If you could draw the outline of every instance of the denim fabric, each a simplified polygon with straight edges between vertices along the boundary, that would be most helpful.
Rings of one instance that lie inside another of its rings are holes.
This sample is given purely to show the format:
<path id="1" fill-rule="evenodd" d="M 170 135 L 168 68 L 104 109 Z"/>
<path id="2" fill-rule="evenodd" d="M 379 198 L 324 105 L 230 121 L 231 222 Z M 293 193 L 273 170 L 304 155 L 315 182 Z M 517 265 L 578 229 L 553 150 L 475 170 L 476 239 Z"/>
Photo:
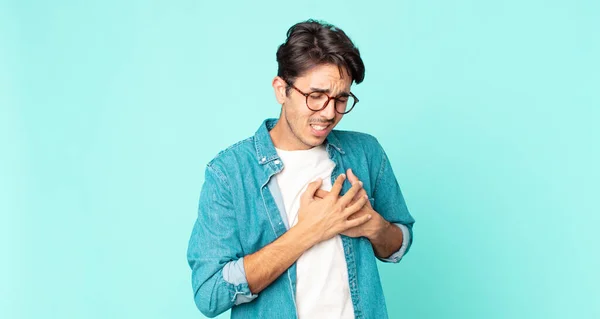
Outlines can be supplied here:
<path id="1" fill-rule="evenodd" d="M 192 284 L 196 305 L 205 316 L 213 317 L 231 308 L 231 318 L 297 318 L 295 303 L 296 275 L 294 264 L 258 295 L 252 295 L 244 278 L 239 278 L 240 268 L 243 272 L 243 256 L 254 253 L 275 240 L 288 230 L 288 224 L 278 208 L 277 196 L 272 177 L 283 169 L 283 164 L 279 158 L 270 138 L 269 131 L 276 123 L 276 119 L 267 119 L 260 127 L 254 136 L 233 145 L 218 154 L 206 167 L 205 180 L 200 196 L 198 214 L 189 243 L 187 259 L 192 270 Z M 326 149 L 330 157 L 336 165 L 332 174 L 332 181 L 350 167 L 361 180 L 374 209 L 387 220 L 400 226 L 410 236 L 405 236 L 403 247 L 385 261 L 398 262 L 401 256 L 409 250 L 413 237 L 412 228 L 414 220 L 409 213 L 387 156 L 375 138 L 367 134 L 347 131 L 334 130 L 327 136 Z M 374 251 L 368 239 L 341 236 L 347 263 L 350 292 L 356 318 L 388 318 Z M 345 181 L 342 193 L 346 192 L 351 186 Z"/>

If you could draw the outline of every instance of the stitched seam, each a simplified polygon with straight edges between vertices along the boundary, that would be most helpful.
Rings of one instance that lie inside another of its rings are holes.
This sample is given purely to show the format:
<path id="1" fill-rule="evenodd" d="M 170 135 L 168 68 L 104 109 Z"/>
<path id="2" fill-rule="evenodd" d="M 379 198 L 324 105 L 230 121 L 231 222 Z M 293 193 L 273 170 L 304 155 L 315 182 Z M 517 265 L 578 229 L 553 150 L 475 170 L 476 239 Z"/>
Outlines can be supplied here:
<path id="1" fill-rule="evenodd" d="M 209 163 L 207 166 L 208 169 L 212 171 L 215 175 L 217 175 L 220 180 L 224 183 L 227 188 L 229 192 L 231 192 L 231 188 L 224 174 L 218 169 Z"/>
<path id="2" fill-rule="evenodd" d="M 373 196 L 377 192 L 381 178 L 387 159 L 385 153 L 384 154 L 382 149 L 383 158 L 382 156 L 382 159 L 380 169 L 377 176 L 376 181 L 375 187 L 373 191 Z"/>
<path id="3" fill-rule="evenodd" d="M 230 151 L 234 148 L 239 147 L 239 145 L 249 141 L 249 140 L 253 139 L 253 137 L 249 137 L 245 139 L 237 142 L 222 150 L 209 162 L 209 165 L 212 165 L 214 162 L 216 160 L 226 153 Z"/>
<path id="4" fill-rule="evenodd" d="M 294 308 L 297 309 L 297 305 L 295 296 L 293 288 L 292 281 L 290 273 L 290 269 L 288 268 L 287 272 L 289 281 L 289 285 L 292 297 L 292 299 L 294 304 Z M 298 318 L 298 314 L 296 309 L 296 313 L 295 317 Z"/>
<path id="5" fill-rule="evenodd" d="M 259 143 L 258 139 L 255 139 L 254 141 L 255 151 L 260 161 L 260 157 L 263 155 L 261 153 L 260 155 L 259 148 Z"/>
<path id="6" fill-rule="evenodd" d="M 358 274 L 357 269 L 356 255 L 353 249 L 354 268 L 354 270 L 356 274 L 355 282 L 356 282 L 356 288 L 357 298 L 357 304 L 359 305 L 360 313 L 361 314 L 359 314 L 362 319 L 363 316 L 363 307 L 361 304 L 362 302 L 360 293 L 359 288 L 359 284 L 358 282 L 359 278 Z M 354 243 L 352 243 L 352 247 L 354 248 Z"/>
<path id="7" fill-rule="evenodd" d="M 252 139 L 254 137 L 249 137 L 245 139 L 237 142 L 228 147 L 220 153 L 228 151 L 233 148 Z"/>
<path id="8" fill-rule="evenodd" d="M 274 224 L 267 206 L 265 197 L 264 196 L 264 189 L 268 182 L 271 177 L 269 177 L 269 178 L 265 184 L 263 185 L 262 186 L 260 190 L 262 199 L 263 200 L 263 204 L 265 208 L 266 213 L 269 219 L 269 221 L 272 227 L 272 229 L 274 233 L 275 239 L 277 239 L 277 232 L 275 229 Z"/>
<path id="9" fill-rule="evenodd" d="M 233 198 L 233 194 L 232 189 L 226 177 L 220 170 L 209 163 L 206 167 L 211 170 L 224 184 L 227 189 L 227 190 Z M 231 204 L 235 212 L 236 210 L 237 212 L 236 202 L 232 197 L 232 201 Z M 236 213 L 234 217 L 238 225 L 237 229 L 240 229 L 240 223 L 239 219 Z M 239 243 L 241 249 L 242 247 L 242 253 L 244 253 L 243 248 L 244 248 L 241 242 L 241 239 L 239 237 L 239 232 L 237 236 L 239 240 L 240 239 Z"/>

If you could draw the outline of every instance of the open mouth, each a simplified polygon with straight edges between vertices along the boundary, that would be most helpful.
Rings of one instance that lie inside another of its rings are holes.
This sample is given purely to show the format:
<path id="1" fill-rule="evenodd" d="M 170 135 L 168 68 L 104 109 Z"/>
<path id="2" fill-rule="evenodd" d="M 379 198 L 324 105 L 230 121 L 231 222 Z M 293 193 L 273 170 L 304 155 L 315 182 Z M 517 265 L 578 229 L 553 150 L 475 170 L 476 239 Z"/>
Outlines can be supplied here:
<path id="1" fill-rule="evenodd" d="M 316 135 L 320 137 L 323 136 L 327 134 L 331 124 L 325 124 L 321 123 L 319 124 L 310 124 L 311 130 L 315 136 Z"/>
<path id="2" fill-rule="evenodd" d="M 330 126 L 328 125 L 321 125 L 311 124 L 311 126 L 314 130 L 319 131 L 324 131 Z"/>

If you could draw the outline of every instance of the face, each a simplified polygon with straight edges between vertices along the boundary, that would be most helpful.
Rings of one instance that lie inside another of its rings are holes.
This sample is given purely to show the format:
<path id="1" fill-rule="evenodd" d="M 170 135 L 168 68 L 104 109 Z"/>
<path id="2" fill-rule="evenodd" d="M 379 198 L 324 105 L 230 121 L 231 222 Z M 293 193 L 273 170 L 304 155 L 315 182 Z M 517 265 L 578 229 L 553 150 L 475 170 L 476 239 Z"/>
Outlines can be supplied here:
<path id="1" fill-rule="evenodd" d="M 320 111 L 311 111 L 306 104 L 306 97 L 292 87 L 286 95 L 287 84 L 280 78 L 275 77 L 273 84 L 278 102 L 282 105 L 282 113 L 273 133 L 278 136 L 272 136 L 277 147 L 289 150 L 309 149 L 322 144 L 328 135 L 344 116 L 335 111 L 335 100 L 330 100 L 326 107 Z M 326 64 L 315 67 L 296 79 L 294 86 L 305 93 L 322 90 L 333 98 L 345 93 L 349 93 L 352 81 L 350 76 L 345 69 L 341 77 L 338 65 Z"/>

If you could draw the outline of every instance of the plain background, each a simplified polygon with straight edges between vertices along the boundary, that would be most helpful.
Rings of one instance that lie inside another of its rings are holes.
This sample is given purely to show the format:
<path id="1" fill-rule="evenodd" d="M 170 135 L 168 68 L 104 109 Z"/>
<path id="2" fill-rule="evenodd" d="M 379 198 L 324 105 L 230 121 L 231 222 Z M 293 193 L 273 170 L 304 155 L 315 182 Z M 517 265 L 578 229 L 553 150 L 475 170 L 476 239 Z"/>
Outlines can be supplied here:
<path id="1" fill-rule="evenodd" d="M 160 1 L 3 1 L 0 6 L 0 249 L 0 318 L 202 318 L 193 302 L 186 252 L 206 163 L 223 148 L 254 133 L 264 118 L 280 114 L 270 84 L 276 70 L 275 52 L 290 25 L 308 18 L 324 19 L 345 30 L 361 50 L 367 69 L 365 82 L 352 88 L 361 101 L 338 127 L 375 134 L 388 153 L 412 215 L 416 218 L 414 246 L 399 265 L 379 265 L 391 318 L 600 318 L 598 225 L 600 85 L 600 6 L 597 1 L 306 1 L 302 2 Z"/>

